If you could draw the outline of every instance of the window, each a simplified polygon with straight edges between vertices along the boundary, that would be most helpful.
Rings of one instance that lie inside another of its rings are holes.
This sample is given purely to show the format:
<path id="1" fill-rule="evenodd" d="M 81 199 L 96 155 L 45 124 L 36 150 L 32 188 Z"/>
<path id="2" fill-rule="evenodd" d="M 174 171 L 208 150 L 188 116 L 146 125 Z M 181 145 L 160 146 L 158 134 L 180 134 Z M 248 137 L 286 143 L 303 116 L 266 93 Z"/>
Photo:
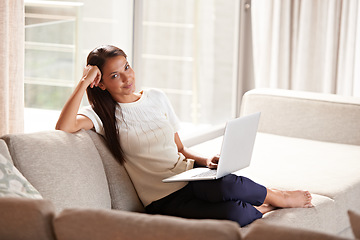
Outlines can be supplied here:
<path id="1" fill-rule="evenodd" d="M 83 4 L 79 3 L 56 3 L 51 1 L 45 2 L 39 2 L 25 1 L 25 8 L 25 95 L 25 131 L 34 130 L 42 130 L 41 128 L 46 126 L 46 122 L 53 125 L 51 129 L 54 129 L 54 122 L 58 116 L 58 111 L 63 105 L 65 100 L 71 93 L 75 78 L 75 69 L 80 67 L 79 60 L 80 48 L 81 46 L 78 41 L 81 33 L 78 28 L 80 24 L 80 20 Z"/>
<path id="2" fill-rule="evenodd" d="M 223 125 L 225 121 L 235 116 L 234 107 L 237 60 L 236 56 L 238 11 L 238 0 L 144 0 L 109 0 L 105 1 L 85 0 L 75 2 L 59 1 L 25 1 L 26 25 L 26 57 L 25 86 L 26 109 L 25 120 L 28 131 L 44 130 L 48 128 L 53 129 L 60 111 L 81 76 L 86 56 L 91 49 L 102 44 L 113 44 L 120 47 L 127 53 L 135 71 L 138 90 L 151 87 L 161 89 L 166 93 L 173 105 L 176 112 L 183 124 L 182 137 L 188 137 L 218 125 Z M 43 114 L 44 123 L 35 120 L 32 116 L 38 118 L 39 114 Z M 39 122 L 38 128 L 33 124 Z"/>
<path id="3" fill-rule="evenodd" d="M 110 44 L 121 46 L 128 54 L 130 61 L 132 57 L 133 0 L 108 0 L 100 2 L 96 0 L 79 0 L 75 2 L 63 1 L 39 1 L 25 0 L 25 127 L 25 132 L 30 132 L 43 130 L 54 129 L 57 120 L 61 109 L 72 92 L 75 86 L 81 78 L 82 70 L 85 64 L 87 53 L 100 44 Z M 98 10 L 101 3 L 101 11 Z"/>
<path id="4" fill-rule="evenodd" d="M 235 79 L 234 70 L 237 66 L 235 54 L 236 34 L 235 28 L 237 19 L 236 12 L 238 1 L 234 0 L 223 1 L 219 0 L 144 0 L 135 2 L 135 45 L 134 66 L 137 78 L 137 84 L 144 88 L 153 87 L 162 89 L 170 99 L 178 116 L 183 123 L 182 136 L 187 137 L 219 124 L 223 125 L 225 121 L 234 116 L 233 96 Z"/>

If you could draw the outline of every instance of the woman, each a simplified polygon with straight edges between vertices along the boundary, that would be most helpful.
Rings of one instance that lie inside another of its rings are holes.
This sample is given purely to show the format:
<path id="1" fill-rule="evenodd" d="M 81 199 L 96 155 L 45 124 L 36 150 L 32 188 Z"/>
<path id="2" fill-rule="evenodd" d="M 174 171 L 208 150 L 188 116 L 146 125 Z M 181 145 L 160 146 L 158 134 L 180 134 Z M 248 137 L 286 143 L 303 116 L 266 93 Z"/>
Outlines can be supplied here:
<path id="1" fill-rule="evenodd" d="M 138 194 L 148 213 L 170 215 L 191 218 L 205 218 L 233 220 L 244 226 L 261 217 L 265 213 L 279 207 L 312 207 L 310 193 L 306 191 L 283 191 L 268 189 L 246 178 L 230 174 L 218 180 L 170 183 L 163 183 L 162 179 L 187 170 L 193 167 L 193 163 L 211 168 L 217 168 L 218 156 L 206 158 L 191 151 L 182 144 L 178 134 L 179 122 L 165 94 L 158 90 L 152 89 L 135 92 L 135 77 L 134 72 L 127 61 L 127 55 L 120 49 L 113 46 L 100 46 L 89 53 L 82 78 L 61 112 L 56 129 L 71 132 L 75 132 L 81 129 L 94 129 L 104 136 L 109 148 L 117 160 L 124 165 L 135 187 Z M 80 103 L 86 90 L 91 106 L 83 108 L 79 111 Z"/>

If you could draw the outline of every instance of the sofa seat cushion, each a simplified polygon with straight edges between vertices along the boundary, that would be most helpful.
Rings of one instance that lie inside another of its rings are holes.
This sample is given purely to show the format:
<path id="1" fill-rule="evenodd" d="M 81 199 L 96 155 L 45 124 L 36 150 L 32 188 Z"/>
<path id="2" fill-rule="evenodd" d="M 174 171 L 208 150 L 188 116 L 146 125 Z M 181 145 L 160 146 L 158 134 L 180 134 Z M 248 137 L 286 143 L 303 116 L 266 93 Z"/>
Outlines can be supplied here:
<path id="1" fill-rule="evenodd" d="M 111 201 L 106 177 L 101 159 L 95 146 L 86 131 L 82 130 L 74 134 L 68 133 L 61 131 L 52 131 L 24 134 L 15 134 L 3 136 L 13 160 L 14 164 L 19 170 L 40 193 L 44 199 L 50 199 L 54 204 L 57 211 L 70 207 L 107 208 L 111 208 Z"/>
<path id="2" fill-rule="evenodd" d="M 1 215 L 0 220 L 0 239 L 5 240 L 13 240 L 17 239 L 28 240 L 50 240 L 55 239 L 52 224 L 55 213 L 54 205 L 48 200 L 37 199 L 13 198 L 4 197 L 6 198 L 0 198 L 0 211 Z"/>
<path id="3" fill-rule="evenodd" d="M 232 240 L 241 239 L 238 224 L 234 222 L 219 220 L 198 220 L 184 219 L 175 217 L 154 215 L 149 215 L 142 213 L 137 213 L 115 210 L 99 210 L 92 209 L 88 210 L 82 209 L 66 209 L 55 218 L 54 223 L 55 233 L 58 240 L 86 240 L 90 239 L 97 240 L 110 239 L 133 240 L 155 240 L 159 239 L 184 240 L 190 240 L 194 239 L 203 240 Z"/>
<path id="4" fill-rule="evenodd" d="M 260 222 L 265 224 L 268 223 L 279 226 L 295 227 L 298 229 L 309 230 L 331 234 L 337 235 L 341 232 L 346 228 L 347 228 L 347 224 L 342 224 L 348 222 L 347 216 L 339 215 L 336 209 L 336 205 L 335 201 L 327 197 L 315 194 L 312 194 L 313 199 L 312 202 L 314 206 L 313 208 L 288 208 L 278 209 L 274 211 L 264 214 L 263 218 L 255 221 Z M 242 233 L 247 232 L 251 225 L 242 229 Z"/>
<path id="5" fill-rule="evenodd" d="M 307 190 L 314 194 L 320 195 L 335 201 L 332 210 L 328 210 L 334 214 L 323 220 L 329 225 L 324 228 L 318 229 L 315 224 L 309 228 L 315 230 L 320 230 L 337 234 L 349 227 L 349 221 L 347 215 L 349 209 L 360 210 L 360 173 L 360 146 L 324 142 L 260 133 L 256 141 L 252 162 L 249 168 L 242 170 L 237 173 L 248 177 L 259 183 L 271 188 L 294 190 L 298 189 Z M 304 221 L 309 217 L 303 215 L 304 219 L 299 217 L 291 224 L 302 226 Z M 312 210 L 318 214 L 327 215 L 326 211 L 321 211 L 321 206 L 319 204 Z M 283 222 L 287 222 L 286 215 Z"/>
<path id="6" fill-rule="evenodd" d="M 259 133 L 255 143 L 251 166 L 237 173 L 248 176 L 260 183 L 271 187 L 275 187 L 285 189 L 306 189 L 313 193 L 326 196 L 333 199 L 341 195 L 355 187 L 360 190 L 360 146 L 340 144 L 324 142 Z"/>
<path id="7" fill-rule="evenodd" d="M 312 194 L 316 194 L 334 202 L 332 213 L 332 218 L 327 219 L 327 222 L 331 222 L 338 224 L 335 231 L 340 232 L 349 226 L 347 215 L 349 209 L 360 210 L 360 181 L 360 146 L 354 145 L 349 145 L 294 138 L 262 133 L 258 133 L 256 139 L 252 159 L 251 166 L 235 173 L 247 177 L 267 187 L 288 190 L 294 190 L 298 189 L 309 190 Z M 218 153 L 220 149 L 222 138 L 217 138 L 192 148 L 195 150 L 210 154 Z M 291 209 L 294 213 L 293 226 L 302 226 L 304 219 L 298 218 L 295 212 L 300 210 Z M 318 210 L 322 204 L 328 204 L 328 201 L 319 201 L 311 211 L 317 211 L 321 214 L 328 214 L 324 211 Z M 308 211 L 306 208 L 299 211 Z M 283 215 L 284 219 L 288 217 Z"/>

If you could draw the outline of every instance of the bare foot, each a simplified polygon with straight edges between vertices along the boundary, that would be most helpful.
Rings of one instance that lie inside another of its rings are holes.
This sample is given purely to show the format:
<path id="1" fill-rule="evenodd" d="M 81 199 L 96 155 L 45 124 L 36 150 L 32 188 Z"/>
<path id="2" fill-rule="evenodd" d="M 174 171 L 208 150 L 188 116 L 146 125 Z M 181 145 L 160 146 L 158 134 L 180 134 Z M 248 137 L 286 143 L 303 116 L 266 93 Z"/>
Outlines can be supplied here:
<path id="1" fill-rule="evenodd" d="M 312 198 L 311 194 L 307 191 L 299 191 L 301 190 L 293 191 L 284 191 L 273 189 L 268 189 L 268 193 L 264 203 L 272 205 L 276 207 L 289 208 L 308 208 L 313 207 L 312 203 L 311 202 Z"/>
<path id="2" fill-rule="evenodd" d="M 273 210 L 277 208 L 269 204 L 263 204 L 260 206 L 254 206 L 255 208 L 263 214 L 264 214 Z"/>

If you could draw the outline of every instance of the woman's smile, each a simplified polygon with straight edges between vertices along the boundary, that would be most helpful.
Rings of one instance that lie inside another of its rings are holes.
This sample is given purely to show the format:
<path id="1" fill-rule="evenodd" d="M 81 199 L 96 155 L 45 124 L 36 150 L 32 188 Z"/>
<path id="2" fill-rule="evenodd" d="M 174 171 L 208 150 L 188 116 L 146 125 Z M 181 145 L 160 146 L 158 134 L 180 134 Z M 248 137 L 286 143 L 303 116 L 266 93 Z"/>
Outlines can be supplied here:
<path id="1" fill-rule="evenodd" d="M 128 89 L 132 88 L 133 84 L 133 83 L 130 84 L 123 87 L 124 88 Z"/>

